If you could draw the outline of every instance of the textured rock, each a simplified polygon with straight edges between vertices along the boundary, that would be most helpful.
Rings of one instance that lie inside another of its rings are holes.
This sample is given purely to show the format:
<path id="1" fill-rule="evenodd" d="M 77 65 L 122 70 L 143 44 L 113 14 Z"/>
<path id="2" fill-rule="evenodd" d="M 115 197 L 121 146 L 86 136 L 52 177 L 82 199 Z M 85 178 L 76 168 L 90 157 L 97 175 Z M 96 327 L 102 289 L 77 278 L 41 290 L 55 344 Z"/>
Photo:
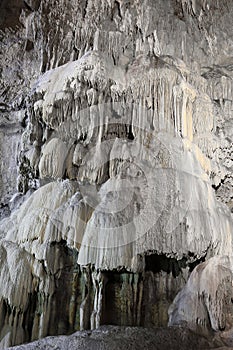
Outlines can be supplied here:
<path id="1" fill-rule="evenodd" d="M 232 216 L 232 146 L 233 142 L 232 105 L 232 27 L 233 1 L 190 0 L 120 1 L 9 0 L 1 3 L 1 83 L 0 164 L 1 171 L 0 186 L 1 203 L 0 244 L 0 348 L 27 342 L 49 335 L 68 334 L 80 329 L 94 329 L 103 324 L 114 324 L 127 326 L 166 326 L 168 319 L 168 309 L 179 290 L 170 312 L 170 323 L 187 321 L 188 326 L 198 331 L 221 331 L 230 329 L 232 313 L 230 295 L 233 221 Z M 222 332 L 218 346 L 230 344 L 230 335 Z M 199 265 L 189 277 L 191 271 L 202 262 L 206 265 Z M 158 336 L 152 346 L 158 346 Z M 128 340 L 134 330 L 129 329 Z M 79 342 L 71 337 L 68 342 Z M 186 339 L 193 339 L 189 332 Z M 164 331 L 173 333 L 174 328 Z M 224 344 L 221 337 L 228 339 Z"/>
<path id="2" fill-rule="evenodd" d="M 196 335 L 187 329 L 180 327 L 175 327 L 164 329 L 146 329 L 135 327 L 130 328 L 126 327 L 102 326 L 101 328 L 92 332 L 78 332 L 70 336 L 50 337 L 44 339 L 30 344 L 11 348 L 16 350 L 31 349 L 50 349 L 56 347 L 56 349 L 107 349 L 114 349 L 118 350 L 123 349 L 145 349 L 149 350 L 160 349 L 166 350 L 171 349 L 188 349 L 204 348 L 208 349 L 211 342 L 203 337 Z"/>
<path id="3" fill-rule="evenodd" d="M 196 329 L 200 328 L 212 329 L 216 331 L 222 330 L 227 331 L 232 328 L 233 324 L 232 313 L 232 285 L 233 281 L 232 277 L 232 257 L 226 256 L 216 256 L 201 264 L 194 269 L 186 285 L 176 297 L 169 310 L 170 316 L 169 324 L 181 324 L 188 323 L 190 327 Z"/>
<path id="4" fill-rule="evenodd" d="M 102 183 L 109 172 L 110 179 L 102 185 L 94 204 L 95 210 L 87 226 L 80 250 L 79 262 L 82 266 L 90 263 L 101 269 L 112 269 L 124 266 L 137 272 L 137 257 L 151 251 L 170 254 L 180 259 L 190 252 L 199 258 L 206 254 L 208 250 L 215 251 L 219 254 L 230 254 L 232 226 L 230 214 L 215 200 L 209 177 L 215 165 L 193 142 L 193 122 L 198 136 L 204 130 L 210 133 L 213 126 L 211 103 L 208 97 L 200 98 L 196 89 L 182 79 L 182 71 L 178 71 L 161 57 L 156 59 L 141 55 L 130 64 L 127 73 L 115 66 L 100 53 L 91 51 L 81 59 L 48 72 L 38 80 L 32 93 L 33 107 L 36 119 L 42 117 L 45 124 L 50 128 L 50 141 L 45 146 L 39 165 L 40 177 L 56 177 L 52 168 L 60 167 L 60 178 L 67 167 L 72 168 L 63 156 L 67 153 L 58 147 L 58 139 L 51 138 L 57 134 L 72 148 L 78 143 L 73 154 L 74 166 L 79 164 L 77 171 L 71 171 L 71 178 L 83 181 Z M 151 85 L 159 102 L 157 110 L 145 108 L 152 100 L 152 96 L 146 97 L 144 109 L 131 101 L 137 101 L 141 89 L 151 91 Z M 114 102 L 102 104 L 101 91 L 107 88 L 110 79 L 112 83 L 109 94 Z M 121 196 L 114 208 L 106 210 L 109 205 L 108 193 L 114 191 Z M 198 116 L 201 105 L 207 109 L 208 123 Z M 98 87 L 95 94 L 92 89 L 79 88 L 83 81 Z M 116 94 L 120 97 L 124 93 L 129 103 L 115 101 Z M 80 110 L 82 103 L 86 99 L 91 107 Z M 132 176 L 135 165 L 142 174 L 141 178 L 137 178 L 137 172 Z M 109 128 L 112 124 L 118 126 L 113 135 Z M 134 201 L 128 206 L 129 198 L 135 191 Z M 119 168 L 116 158 L 124 161 Z M 53 144 L 59 157 L 53 155 Z M 147 201 L 146 207 L 141 209 L 143 201 Z M 180 222 L 185 226 L 184 231 L 179 226 Z M 131 136 L 126 130 L 131 126 Z M 84 195 L 87 187 L 82 184 Z M 47 128 L 43 137 L 47 140 Z M 174 115 L 174 124 L 169 120 Z M 77 159 L 78 150 L 82 155 Z M 137 194 L 137 188 L 143 190 Z M 149 124 L 154 126 L 153 132 Z M 85 140 L 80 142 L 84 134 Z M 143 66 L 148 68 L 145 73 Z M 114 215 L 114 210 L 120 212 Z M 129 136 L 134 139 L 129 141 Z M 77 160 L 83 158 L 81 162 Z"/>

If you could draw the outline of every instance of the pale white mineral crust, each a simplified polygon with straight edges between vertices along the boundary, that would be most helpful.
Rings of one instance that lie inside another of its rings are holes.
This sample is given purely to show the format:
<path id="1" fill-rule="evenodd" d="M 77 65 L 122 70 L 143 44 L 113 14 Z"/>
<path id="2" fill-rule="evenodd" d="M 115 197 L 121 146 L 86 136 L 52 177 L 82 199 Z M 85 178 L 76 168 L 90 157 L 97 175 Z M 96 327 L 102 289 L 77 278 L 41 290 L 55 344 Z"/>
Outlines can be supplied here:
<path id="1" fill-rule="evenodd" d="M 154 326 L 181 325 L 209 335 L 214 331 L 221 334 L 219 344 L 228 344 L 233 324 L 232 294 L 233 184 L 233 85 L 232 31 L 233 1 L 187 0 L 99 1 L 29 0 L 22 2 L 11 0 L 1 4 L 2 18 L 0 22 L 1 47 L 0 108 L 0 199 L 0 349 L 27 342 L 50 335 L 69 334 L 78 330 L 95 329 L 104 324 L 115 324 L 121 326 Z"/>

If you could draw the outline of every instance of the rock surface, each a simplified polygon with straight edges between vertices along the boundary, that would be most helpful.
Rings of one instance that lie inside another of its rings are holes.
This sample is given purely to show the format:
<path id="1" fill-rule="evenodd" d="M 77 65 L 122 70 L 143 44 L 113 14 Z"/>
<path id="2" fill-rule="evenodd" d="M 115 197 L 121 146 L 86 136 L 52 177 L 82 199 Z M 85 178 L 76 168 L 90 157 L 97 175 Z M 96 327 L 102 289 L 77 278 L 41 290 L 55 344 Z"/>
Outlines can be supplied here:
<path id="1" fill-rule="evenodd" d="M 232 311 L 233 305 L 232 286 L 233 282 L 232 257 L 226 256 L 216 256 L 197 266 L 191 275 L 186 285 L 176 297 L 169 309 L 170 319 L 170 324 L 187 324 L 195 330 L 198 328 L 208 329 L 212 329 L 215 331 L 224 330 L 225 336 L 233 326 L 233 316 Z"/>
<path id="2" fill-rule="evenodd" d="M 230 346 L 233 313 L 231 290 L 232 286 L 233 184 L 233 120 L 232 107 L 233 49 L 232 32 L 233 1 L 187 0 L 128 1 L 108 0 L 67 1 L 61 0 L 3 0 L 0 5 L 2 16 L 0 23 L 1 47 L 0 107 L 1 111 L 0 132 L 0 217 L 0 347 L 4 348 L 51 335 L 70 334 L 78 330 L 95 329 L 101 325 L 138 326 L 167 326 L 169 310 L 171 324 L 182 324 L 211 338 L 216 331 L 219 346 Z M 145 341 L 152 336 L 152 346 L 160 348 L 165 338 L 138 328 L 107 328 L 101 331 L 86 332 L 53 341 L 83 344 L 79 337 L 84 337 L 86 346 L 94 346 L 100 333 L 104 349 L 118 342 L 126 331 L 126 346 L 138 331 Z M 162 331 L 177 338 L 181 328 L 169 328 Z M 194 343 L 194 334 L 187 330 L 185 338 L 188 344 Z M 104 338 L 110 332 L 110 340 Z"/>
<path id="3" fill-rule="evenodd" d="M 153 329 L 134 327 L 103 326 L 96 331 L 89 331 L 77 332 L 71 336 L 49 337 L 30 344 L 9 348 L 13 350 L 34 349 L 45 349 L 43 350 L 54 348 L 64 350 L 80 349 L 85 350 L 87 349 L 104 350 L 114 349 L 119 350 L 129 349 L 136 350 L 144 349 L 149 350 L 168 350 L 172 349 L 176 350 L 197 349 L 208 349 L 210 344 L 206 338 L 198 336 L 187 329 L 180 327 L 173 327 L 165 329 L 161 328 Z"/>

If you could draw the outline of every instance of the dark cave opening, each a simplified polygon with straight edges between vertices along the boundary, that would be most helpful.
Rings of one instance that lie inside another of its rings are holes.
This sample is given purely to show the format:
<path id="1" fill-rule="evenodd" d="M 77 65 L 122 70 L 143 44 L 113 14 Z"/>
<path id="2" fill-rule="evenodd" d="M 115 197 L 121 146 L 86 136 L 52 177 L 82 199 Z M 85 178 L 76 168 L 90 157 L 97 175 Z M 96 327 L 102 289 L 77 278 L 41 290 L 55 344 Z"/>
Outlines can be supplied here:
<path id="1" fill-rule="evenodd" d="M 170 258 L 165 255 L 162 255 L 152 254 L 150 255 L 146 255 L 145 258 L 145 270 L 147 271 L 151 271 L 154 273 L 158 273 L 161 271 L 163 271 L 169 274 L 172 273 L 173 277 L 177 277 L 187 265 L 187 258 L 184 258 L 180 260 L 176 260 L 175 258 Z"/>
<path id="2" fill-rule="evenodd" d="M 189 262 L 187 257 L 182 257 L 184 258 L 178 260 L 174 258 L 167 257 L 166 255 L 162 254 L 156 254 L 146 255 L 145 258 L 145 271 L 151 271 L 154 273 L 158 273 L 161 271 L 163 271 L 169 274 L 172 273 L 173 277 L 179 276 L 181 272 L 182 274 L 182 269 L 189 268 L 189 272 L 191 273 L 196 266 L 205 261 L 205 256 L 198 258 L 195 259 L 195 256 L 190 251 L 188 257 L 193 259 L 191 260 L 193 261 Z"/>

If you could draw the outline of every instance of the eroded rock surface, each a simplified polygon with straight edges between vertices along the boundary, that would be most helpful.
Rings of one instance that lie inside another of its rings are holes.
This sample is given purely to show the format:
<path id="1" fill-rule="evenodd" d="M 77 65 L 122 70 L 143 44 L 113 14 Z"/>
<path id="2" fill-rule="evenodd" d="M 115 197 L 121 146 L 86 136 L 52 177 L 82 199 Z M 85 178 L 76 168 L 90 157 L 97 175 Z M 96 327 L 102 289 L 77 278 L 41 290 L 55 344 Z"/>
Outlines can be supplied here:
<path id="1" fill-rule="evenodd" d="M 159 349 L 167 350 L 172 349 L 176 350 L 196 349 L 197 347 L 200 349 L 208 349 L 211 344 L 206 338 L 196 335 L 186 328 L 178 327 L 173 327 L 165 329 L 161 328 L 155 329 L 150 329 L 135 327 L 103 326 L 97 330 L 93 331 L 78 332 L 70 336 L 50 337 L 44 339 L 30 344 L 10 348 L 15 350 L 32 349 L 50 349 L 54 347 L 61 350 L 70 349 L 97 349 L 101 350 L 104 349 L 108 350 L 111 349 L 122 350 L 126 349 L 138 350 L 143 349 L 150 350 Z"/>

